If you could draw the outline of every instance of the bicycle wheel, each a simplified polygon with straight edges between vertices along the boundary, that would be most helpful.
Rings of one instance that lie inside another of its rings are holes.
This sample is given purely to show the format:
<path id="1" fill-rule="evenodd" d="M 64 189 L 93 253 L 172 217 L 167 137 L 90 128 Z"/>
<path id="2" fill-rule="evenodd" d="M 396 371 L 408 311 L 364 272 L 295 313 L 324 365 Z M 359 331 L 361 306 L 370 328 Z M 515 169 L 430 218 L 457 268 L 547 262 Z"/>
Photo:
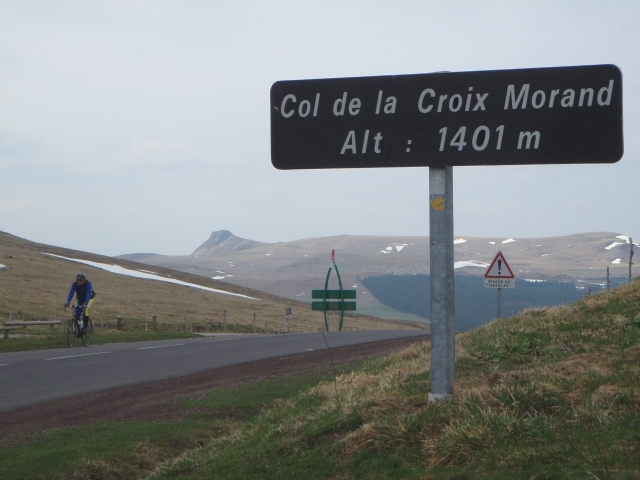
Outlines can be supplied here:
<path id="1" fill-rule="evenodd" d="M 84 346 L 89 346 L 91 342 L 93 334 L 93 327 L 92 320 L 88 319 L 87 323 L 87 327 L 82 337 L 82 342 Z"/>
<path id="2" fill-rule="evenodd" d="M 77 331 L 77 322 L 73 319 L 68 320 L 67 334 L 66 338 L 67 340 L 67 344 L 69 348 L 73 347 L 76 341 L 78 329 Z"/>

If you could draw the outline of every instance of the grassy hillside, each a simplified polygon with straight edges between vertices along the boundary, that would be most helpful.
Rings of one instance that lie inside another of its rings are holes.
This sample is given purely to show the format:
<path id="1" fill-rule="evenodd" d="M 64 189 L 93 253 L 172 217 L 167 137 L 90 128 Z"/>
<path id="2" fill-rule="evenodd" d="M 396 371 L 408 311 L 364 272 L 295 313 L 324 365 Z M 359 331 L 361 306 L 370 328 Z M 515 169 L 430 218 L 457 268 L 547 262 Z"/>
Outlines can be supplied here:
<path id="1" fill-rule="evenodd" d="M 629 285 L 582 299 L 572 305 L 532 310 L 457 336 L 457 381 L 453 399 L 431 404 L 426 401 L 430 386 L 430 344 L 417 344 L 397 354 L 371 362 L 332 381 L 323 382 L 267 409 L 241 428 L 157 466 L 151 479 L 261 478 L 427 478 L 450 479 L 577 478 L 640 478 L 640 280 Z"/>
<path id="2" fill-rule="evenodd" d="M 297 331 L 316 331 L 324 322 L 321 312 L 312 312 L 309 304 L 182 272 L 178 272 L 160 267 L 153 267 L 153 271 L 162 276 L 256 298 L 257 300 L 210 292 L 154 280 L 140 279 L 112 273 L 93 267 L 43 254 L 50 253 L 66 257 L 118 265 L 131 270 L 148 270 L 149 266 L 129 261 L 35 243 L 4 233 L 0 233 L 0 263 L 7 266 L 7 270 L 0 270 L 0 322 L 8 319 L 10 313 L 16 318 L 67 318 L 62 307 L 77 271 L 85 271 L 98 293 L 92 315 L 95 324 L 99 324 L 101 319 L 113 325 L 117 316 L 121 316 L 128 329 L 141 328 L 147 313 L 149 321 L 154 314 L 164 328 L 173 331 L 184 328 L 187 315 L 193 330 L 220 329 L 225 309 L 230 330 L 248 331 L 255 312 L 257 328 L 263 332 L 266 322 L 268 331 L 283 330 L 285 308 L 292 307 L 292 328 Z M 413 328 L 409 322 L 396 323 L 371 317 L 352 314 L 345 319 L 345 329 L 368 329 Z M 7 345 L 0 338 L 0 349 Z M 30 329 L 28 333 L 39 333 L 37 329 Z M 99 342 L 99 331 L 94 339 Z"/>

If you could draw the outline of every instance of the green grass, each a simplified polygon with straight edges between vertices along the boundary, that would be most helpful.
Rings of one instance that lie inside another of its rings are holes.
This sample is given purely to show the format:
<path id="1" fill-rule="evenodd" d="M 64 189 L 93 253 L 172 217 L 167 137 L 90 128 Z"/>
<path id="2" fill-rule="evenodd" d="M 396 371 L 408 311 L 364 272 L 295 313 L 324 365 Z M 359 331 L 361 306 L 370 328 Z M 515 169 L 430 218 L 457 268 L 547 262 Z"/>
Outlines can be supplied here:
<path id="1" fill-rule="evenodd" d="M 328 378 L 327 374 L 319 370 L 296 375 L 271 378 L 257 383 L 231 389 L 218 389 L 203 399 L 181 401 L 185 419 L 163 423 L 141 422 L 118 422 L 82 427 L 66 428 L 34 437 L 13 438 L 11 443 L 0 445 L 0 476 L 3 480 L 14 479 L 126 479 L 143 477 L 156 466 L 194 448 L 199 448 L 212 440 L 236 431 L 267 409 L 287 400 Z M 341 368 L 342 373 L 354 368 L 359 364 L 355 363 Z M 78 411 L 82 412 L 82 406 L 78 405 Z"/>
<path id="2" fill-rule="evenodd" d="M 442 479 L 585 478 L 640 479 L 640 328 L 635 320 L 640 314 L 640 282 L 582 300 L 570 306 L 526 311 L 519 315 L 458 336 L 456 392 L 451 400 L 428 404 L 430 385 L 429 344 L 417 344 L 397 354 L 365 363 L 360 369 L 338 377 L 338 396 L 332 382 L 321 384 L 270 408 L 238 430 L 164 463 L 151 477 L 155 479 L 256 478 L 434 478 Z"/>
<path id="3" fill-rule="evenodd" d="M 187 449 L 194 448 L 229 431 L 229 423 L 215 419 L 199 418 L 180 422 L 164 423 L 146 423 L 140 422 L 112 423 L 59 430 L 34 439 L 19 439 L 13 445 L 0 445 L 0 479 L 78 479 L 91 478 L 95 479 L 136 478 L 148 471 L 157 463 L 179 454 Z"/>

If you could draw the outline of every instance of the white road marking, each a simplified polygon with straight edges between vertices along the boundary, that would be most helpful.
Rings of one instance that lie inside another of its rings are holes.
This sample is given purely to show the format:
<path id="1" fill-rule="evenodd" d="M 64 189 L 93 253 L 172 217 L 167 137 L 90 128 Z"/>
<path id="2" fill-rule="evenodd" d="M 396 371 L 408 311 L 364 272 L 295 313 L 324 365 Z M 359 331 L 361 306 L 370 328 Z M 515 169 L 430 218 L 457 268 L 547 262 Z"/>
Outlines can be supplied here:
<path id="1" fill-rule="evenodd" d="M 235 338 L 230 338 L 214 340 L 205 341 L 204 343 L 211 343 L 216 342 L 227 341 L 238 340 L 242 338 L 243 337 L 233 337 Z"/>
<path id="2" fill-rule="evenodd" d="M 185 344 L 173 344 L 169 345 L 165 345 L 155 346 L 145 347 L 137 348 L 140 350 L 150 349 L 159 348 L 169 347 L 176 346 L 182 346 Z"/>
<path id="3" fill-rule="evenodd" d="M 10 364 L 0 364 L 0 366 L 7 366 Z"/>
<path id="4" fill-rule="evenodd" d="M 55 360 L 62 359 L 79 357 L 95 355 L 108 354 L 112 353 L 110 352 L 98 352 L 94 353 L 76 355 L 50 358 L 46 359 L 47 361 L 51 360 Z"/>

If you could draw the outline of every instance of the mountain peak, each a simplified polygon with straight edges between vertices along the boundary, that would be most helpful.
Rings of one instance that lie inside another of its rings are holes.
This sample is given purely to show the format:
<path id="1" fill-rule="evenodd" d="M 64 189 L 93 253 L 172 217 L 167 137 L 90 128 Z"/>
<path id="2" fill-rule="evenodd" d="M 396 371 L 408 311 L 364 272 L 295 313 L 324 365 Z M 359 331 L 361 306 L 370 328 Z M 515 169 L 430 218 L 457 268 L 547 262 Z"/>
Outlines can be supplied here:
<path id="1" fill-rule="evenodd" d="M 221 231 L 216 231 L 212 233 L 210 237 L 206 243 L 210 243 L 212 245 L 218 245 L 226 240 L 231 237 L 236 237 L 230 231 L 226 230 L 219 230 Z"/>
<path id="2" fill-rule="evenodd" d="M 192 254 L 193 256 L 216 255 L 225 255 L 234 252 L 253 248 L 265 245 L 268 245 L 266 243 L 245 239 L 236 236 L 231 232 L 227 230 L 213 231 L 208 240 L 198 247 Z"/>

